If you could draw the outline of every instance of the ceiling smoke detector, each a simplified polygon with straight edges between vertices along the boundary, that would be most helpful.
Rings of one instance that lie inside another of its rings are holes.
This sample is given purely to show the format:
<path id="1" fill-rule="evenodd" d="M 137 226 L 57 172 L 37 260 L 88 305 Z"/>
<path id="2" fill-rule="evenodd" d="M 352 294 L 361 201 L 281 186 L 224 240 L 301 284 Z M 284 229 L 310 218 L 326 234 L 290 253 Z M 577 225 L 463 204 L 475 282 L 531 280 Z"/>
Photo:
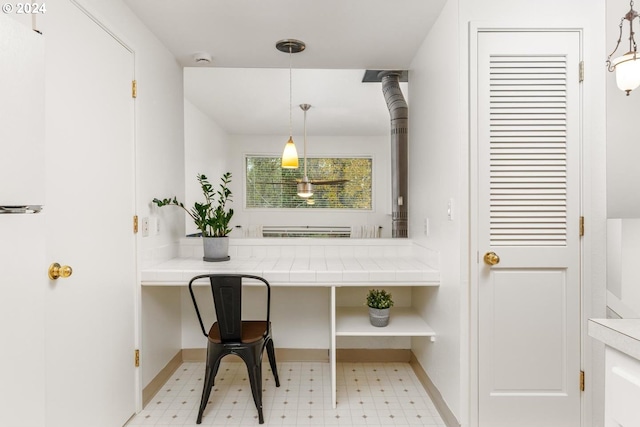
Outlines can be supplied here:
<path id="1" fill-rule="evenodd" d="M 209 53 L 203 52 L 198 52 L 200 53 L 196 53 L 192 56 L 196 64 L 208 64 L 212 62 L 212 57 Z"/>

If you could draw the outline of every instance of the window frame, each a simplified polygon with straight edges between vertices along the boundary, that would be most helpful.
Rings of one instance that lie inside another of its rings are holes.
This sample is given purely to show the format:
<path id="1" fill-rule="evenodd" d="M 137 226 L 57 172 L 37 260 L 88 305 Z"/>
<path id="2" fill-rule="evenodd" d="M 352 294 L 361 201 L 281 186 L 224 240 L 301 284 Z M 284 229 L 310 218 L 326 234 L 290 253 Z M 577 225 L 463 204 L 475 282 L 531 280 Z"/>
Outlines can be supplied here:
<path id="1" fill-rule="evenodd" d="M 375 170 L 376 166 L 375 154 L 348 154 L 344 153 L 338 154 L 327 154 L 307 156 L 308 159 L 321 158 L 356 159 L 368 159 L 371 163 L 371 207 L 367 209 L 343 208 L 334 208 L 336 207 L 325 208 L 320 207 L 312 208 L 272 207 L 274 208 L 264 207 L 247 207 L 247 159 L 251 157 L 265 157 L 280 158 L 281 155 L 270 153 L 244 153 L 242 164 L 243 178 L 243 207 L 245 211 L 258 212 L 262 211 L 267 212 L 313 212 L 317 213 L 324 212 L 366 213 L 371 213 L 375 212 L 376 200 L 375 194 L 376 190 Z M 303 168 L 302 162 L 300 168 Z"/>

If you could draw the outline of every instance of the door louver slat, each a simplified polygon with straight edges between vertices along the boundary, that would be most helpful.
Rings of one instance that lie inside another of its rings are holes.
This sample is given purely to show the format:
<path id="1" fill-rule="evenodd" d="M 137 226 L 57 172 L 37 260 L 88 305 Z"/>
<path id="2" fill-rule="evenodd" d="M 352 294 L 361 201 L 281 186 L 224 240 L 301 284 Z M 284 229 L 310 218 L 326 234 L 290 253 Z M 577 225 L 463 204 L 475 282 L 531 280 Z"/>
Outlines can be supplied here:
<path id="1" fill-rule="evenodd" d="M 565 57 L 491 56 L 490 63 L 489 107 L 490 111 L 489 135 L 490 139 L 490 240 L 492 246 L 565 246 L 567 242 L 567 202 L 566 198 L 567 182 L 567 114 L 567 70 Z"/>

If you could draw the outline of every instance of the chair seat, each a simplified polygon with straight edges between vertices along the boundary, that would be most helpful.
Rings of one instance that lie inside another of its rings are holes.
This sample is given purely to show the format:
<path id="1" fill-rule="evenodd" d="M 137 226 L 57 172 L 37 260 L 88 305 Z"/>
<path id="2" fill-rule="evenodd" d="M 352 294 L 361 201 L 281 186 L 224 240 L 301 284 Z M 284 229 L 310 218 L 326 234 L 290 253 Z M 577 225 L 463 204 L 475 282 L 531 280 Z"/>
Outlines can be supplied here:
<path id="1" fill-rule="evenodd" d="M 242 329 L 241 342 L 244 344 L 252 343 L 263 339 L 268 327 L 267 321 L 242 321 Z M 222 343 L 218 322 L 215 322 L 209 331 L 208 338 L 211 342 L 219 344 Z"/>

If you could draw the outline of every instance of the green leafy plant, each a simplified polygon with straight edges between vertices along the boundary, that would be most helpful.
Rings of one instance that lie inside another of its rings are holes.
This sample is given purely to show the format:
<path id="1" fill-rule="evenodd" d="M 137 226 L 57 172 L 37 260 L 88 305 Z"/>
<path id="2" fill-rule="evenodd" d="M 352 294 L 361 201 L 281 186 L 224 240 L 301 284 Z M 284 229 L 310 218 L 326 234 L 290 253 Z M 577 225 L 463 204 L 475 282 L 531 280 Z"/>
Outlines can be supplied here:
<path id="1" fill-rule="evenodd" d="M 384 309 L 392 307 L 394 303 L 392 299 L 392 295 L 385 290 L 370 289 L 368 292 L 366 299 L 366 305 L 369 307 L 379 309 Z"/>
<path id="2" fill-rule="evenodd" d="M 204 237 L 220 237 L 227 236 L 231 231 L 229 224 L 234 212 L 232 208 L 226 209 L 227 202 L 231 201 L 232 193 L 228 186 L 231 181 L 231 173 L 227 172 L 222 175 L 221 180 L 220 188 L 216 191 L 204 174 L 198 174 L 197 179 L 200 184 L 205 199 L 204 203 L 195 202 L 193 207 L 190 211 L 185 207 L 183 203 L 178 201 L 176 197 L 161 199 L 154 198 L 153 202 L 159 207 L 170 205 L 174 205 L 182 208 L 188 213 Z"/>

